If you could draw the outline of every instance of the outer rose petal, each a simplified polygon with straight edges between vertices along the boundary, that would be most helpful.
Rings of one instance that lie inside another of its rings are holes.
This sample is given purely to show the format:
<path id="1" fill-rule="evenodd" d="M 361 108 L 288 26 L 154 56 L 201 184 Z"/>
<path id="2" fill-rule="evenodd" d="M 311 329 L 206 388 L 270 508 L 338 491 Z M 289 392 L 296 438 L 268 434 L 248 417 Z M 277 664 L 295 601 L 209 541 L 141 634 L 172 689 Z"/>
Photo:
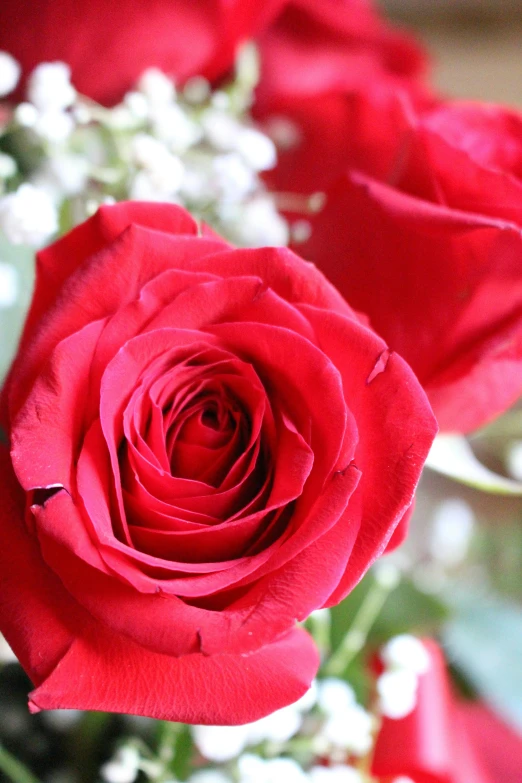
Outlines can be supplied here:
<path id="1" fill-rule="evenodd" d="M 15 478 L 7 449 L 0 445 L 0 472 L 3 484 L 2 501 L 0 505 L 0 534 L 4 542 L 8 540 L 10 544 L 0 547 L 0 628 L 10 644 L 16 649 L 17 656 L 32 680 L 38 684 L 45 678 L 68 649 L 76 636 L 89 621 L 89 616 L 65 590 L 56 575 L 50 571 L 42 559 L 37 540 L 29 536 L 23 522 L 25 498 Z"/>
<path id="2" fill-rule="evenodd" d="M 402 193 L 359 174 L 353 173 L 341 179 L 330 191 L 327 208 L 315 219 L 311 238 L 304 251 L 350 299 L 354 307 L 368 313 L 373 328 L 408 361 L 429 395 L 439 422 L 444 430 L 469 431 L 500 413 L 516 400 L 522 390 L 522 290 L 520 271 L 522 233 L 514 224 L 437 205 Z"/>
<path id="3" fill-rule="evenodd" d="M 72 708 L 136 714 L 186 723 L 232 725 L 254 721 L 298 699 L 309 687 L 319 665 L 319 655 L 311 638 L 301 629 L 295 629 L 276 641 L 249 655 L 231 654 L 207 656 L 200 653 L 174 658 L 147 651 L 127 639 L 111 633 L 99 624 L 91 632 L 74 641 L 70 649 L 51 674 L 29 698 L 32 713 L 44 709 Z"/>
<path id="4" fill-rule="evenodd" d="M 0 508 L 0 528 L 3 537 L 9 537 L 9 546 L 0 547 L 0 605 L 1 631 L 16 650 L 22 664 L 38 688 L 31 696 L 31 710 L 66 708 L 110 710 L 185 722 L 231 724 L 253 721 L 297 699 L 307 690 L 319 664 L 318 654 L 310 637 L 302 630 L 294 629 L 275 642 L 250 655 L 234 654 L 210 656 L 194 654 L 176 658 L 150 652 L 98 623 L 78 605 L 42 559 L 37 541 L 29 536 L 23 525 L 24 499 L 13 474 L 6 448 L 0 448 L 0 467 L 6 489 Z"/>

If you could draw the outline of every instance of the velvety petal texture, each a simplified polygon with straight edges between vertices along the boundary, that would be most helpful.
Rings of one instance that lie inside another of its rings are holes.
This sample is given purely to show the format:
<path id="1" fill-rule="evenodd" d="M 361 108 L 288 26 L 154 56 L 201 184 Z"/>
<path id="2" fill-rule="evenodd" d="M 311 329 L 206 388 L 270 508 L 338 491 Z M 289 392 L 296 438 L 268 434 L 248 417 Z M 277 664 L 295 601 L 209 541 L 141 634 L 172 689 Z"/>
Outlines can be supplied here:
<path id="1" fill-rule="evenodd" d="M 474 104 L 443 104 L 418 115 L 406 101 L 397 99 L 386 108 L 387 144 L 381 144 L 380 135 L 367 134 L 357 162 L 363 172 L 350 170 L 327 189 L 324 210 L 311 217 L 311 236 L 299 252 L 316 263 L 356 308 L 367 314 L 374 329 L 407 360 L 426 390 L 442 430 L 466 433 L 488 422 L 511 406 L 522 393 L 522 277 L 519 270 L 522 253 L 522 118 L 510 110 Z"/>
<path id="2" fill-rule="evenodd" d="M 2 477 L 11 501 L 1 509 L 0 530 L 16 551 L 3 550 L 0 626 L 38 688 L 31 696 L 31 710 L 71 707 L 136 713 L 185 722 L 228 724 L 251 721 L 297 699 L 307 689 L 319 663 L 313 641 L 297 625 L 315 609 L 340 601 L 404 527 L 420 472 L 437 428 L 426 397 L 406 363 L 369 329 L 317 269 L 286 249 L 237 250 L 199 230 L 189 214 L 174 206 L 131 203 L 102 208 L 90 220 L 39 254 L 35 293 L 19 352 L 1 396 L 11 455 Z"/>
<path id="3" fill-rule="evenodd" d="M 73 0 L 2 0 L 0 7 L 0 49 L 8 52 L 20 62 L 25 77 L 41 62 L 63 61 L 71 66 L 73 84 L 82 93 L 107 105 L 115 104 L 147 68 L 157 67 L 180 82 L 197 75 L 214 80 L 232 68 L 239 45 L 259 32 L 278 10 L 282 0 L 270 0 L 261 5 L 254 1 L 228 0 L 123 0 L 117 4 L 104 0 L 91 0 L 87 3 L 78 3 Z"/>

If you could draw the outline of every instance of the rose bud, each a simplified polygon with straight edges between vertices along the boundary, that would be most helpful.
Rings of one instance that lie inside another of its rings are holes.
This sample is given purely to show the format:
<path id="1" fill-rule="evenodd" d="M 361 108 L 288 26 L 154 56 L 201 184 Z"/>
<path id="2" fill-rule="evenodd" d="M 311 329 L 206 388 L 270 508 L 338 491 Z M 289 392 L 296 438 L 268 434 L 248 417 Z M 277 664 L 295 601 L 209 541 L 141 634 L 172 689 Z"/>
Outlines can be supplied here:
<path id="1" fill-rule="evenodd" d="M 184 722 L 230 724 L 252 721 L 299 698 L 308 688 L 319 663 L 311 637 L 295 625 L 315 609 L 335 604 L 346 595 L 385 548 L 408 508 L 437 427 L 424 393 L 406 363 L 363 323 L 318 270 L 286 249 L 234 249 L 199 225 L 176 205 L 127 203 L 101 208 L 96 215 L 38 255 L 36 289 L 21 344 L 3 394 L 5 428 L 12 454 L 4 450 L 1 480 L 0 628 L 35 684 L 30 709 L 76 708 L 135 713 Z"/>

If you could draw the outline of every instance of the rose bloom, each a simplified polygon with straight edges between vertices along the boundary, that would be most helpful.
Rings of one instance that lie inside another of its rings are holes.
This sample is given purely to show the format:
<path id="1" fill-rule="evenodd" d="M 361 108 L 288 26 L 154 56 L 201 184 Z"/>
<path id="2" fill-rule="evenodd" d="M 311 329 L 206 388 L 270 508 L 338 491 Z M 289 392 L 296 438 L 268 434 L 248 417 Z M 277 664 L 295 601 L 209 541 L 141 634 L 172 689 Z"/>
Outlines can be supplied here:
<path id="1" fill-rule="evenodd" d="M 196 224 L 187 212 L 173 205 L 129 203 L 100 209 L 94 217 L 38 255 L 36 290 L 18 354 L 4 391 L 5 423 L 12 454 L 3 458 L 0 575 L 0 628 L 37 687 L 29 700 L 32 711 L 64 707 L 128 712 L 187 722 L 228 724 L 252 721 L 296 699 L 307 689 L 319 663 L 309 635 L 294 626 L 314 609 L 341 601 L 382 551 L 408 508 L 436 427 L 426 399 L 409 366 L 363 323 L 319 272 L 286 249 L 235 250 Z"/>
<path id="2" fill-rule="evenodd" d="M 397 720 L 384 718 L 377 740 L 372 765 L 372 772 L 379 780 L 388 781 L 403 776 L 417 783 L 516 783 L 519 779 L 522 757 L 522 739 L 506 726 L 482 704 L 460 701 L 453 692 L 447 672 L 443 652 L 433 640 L 423 640 L 430 656 L 430 669 L 420 677 L 416 708 L 407 717 Z"/>
<path id="3" fill-rule="evenodd" d="M 427 393 L 442 430 L 468 432 L 488 422 L 515 402 L 522 392 L 522 116 L 497 106 L 461 103 L 446 103 L 418 115 L 399 92 L 388 102 L 384 123 L 373 133 L 370 127 L 360 140 L 360 171 L 347 171 L 327 190 L 324 210 L 310 218 L 312 231 L 308 243 L 298 246 L 303 255 L 317 264 L 355 307 L 368 315 L 374 329 L 409 362 Z"/>
<path id="4" fill-rule="evenodd" d="M 369 0 L 290 0 L 266 31 L 259 35 L 261 75 L 253 110 L 256 117 L 273 137 L 278 147 L 278 165 L 266 176 L 271 186 L 281 191 L 311 193 L 327 186 L 358 155 L 354 138 L 361 123 L 369 119 L 360 116 L 361 100 L 371 86 L 403 87 L 416 96 L 416 100 L 427 101 L 421 79 L 425 70 L 426 58 L 419 44 L 409 35 L 395 29 L 382 18 Z M 381 121 L 379 114 L 370 121 L 375 130 Z"/>
<path id="5" fill-rule="evenodd" d="M 19 61 L 26 77 L 40 62 L 63 61 L 71 66 L 73 83 L 79 92 L 108 105 L 116 103 L 134 84 L 144 70 L 155 65 L 182 83 L 190 76 L 204 76 L 212 80 L 222 75 L 232 67 L 238 46 L 258 32 L 280 6 L 282 0 L 270 0 L 261 4 L 239 0 L 124 0 L 116 3 L 105 0 L 90 0 L 84 3 L 73 0 L 3 0 L 0 4 L 0 49 L 8 52 Z"/>

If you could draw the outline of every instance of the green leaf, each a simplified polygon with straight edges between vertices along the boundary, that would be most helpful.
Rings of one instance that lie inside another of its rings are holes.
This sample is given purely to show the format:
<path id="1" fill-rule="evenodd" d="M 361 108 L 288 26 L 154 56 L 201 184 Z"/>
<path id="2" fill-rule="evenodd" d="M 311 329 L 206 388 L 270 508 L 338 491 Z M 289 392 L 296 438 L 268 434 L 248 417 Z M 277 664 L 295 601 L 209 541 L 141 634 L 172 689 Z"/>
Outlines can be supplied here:
<path id="1" fill-rule="evenodd" d="M 482 464 L 475 456 L 467 440 L 462 435 L 447 434 L 437 435 L 425 465 L 430 468 L 461 483 L 492 494 L 516 496 L 522 496 L 522 482 L 518 482 L 495 473 Z"/>
<path id="2" fill-rule="evenodd" d="M 443 629 L 443 640 L 450 659 L 464 674 L 484 700 L 488 702 L 507 722 L 522 732 L 522 608 L 493 594 L 453 586 L 447 597 L 454 610 L 453 616 Z"/>

